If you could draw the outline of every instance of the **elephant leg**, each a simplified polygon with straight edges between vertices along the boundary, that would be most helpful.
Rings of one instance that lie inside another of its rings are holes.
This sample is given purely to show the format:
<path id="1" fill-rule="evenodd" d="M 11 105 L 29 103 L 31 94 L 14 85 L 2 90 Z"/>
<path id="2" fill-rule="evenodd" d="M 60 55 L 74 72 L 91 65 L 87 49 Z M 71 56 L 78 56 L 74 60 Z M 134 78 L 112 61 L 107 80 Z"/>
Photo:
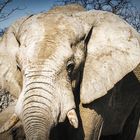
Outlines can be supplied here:
<path id="1" fill-rule="evenodd" d="M 100 136 L 103 123 L 103 120 L 101 116 L 96 112 L 92 109 L 89 108 L 91 107 L 87 105 L 85 106 L 84 106 L 80 104 L 80 112 L 81 124 L 78 125 L 80 125 L 79 128 L 79 132 L 77 134 L 77 139 L 80 140 L 78 139 L 83 140 L 83 139 L 86 140 L 98 140 Z"/>

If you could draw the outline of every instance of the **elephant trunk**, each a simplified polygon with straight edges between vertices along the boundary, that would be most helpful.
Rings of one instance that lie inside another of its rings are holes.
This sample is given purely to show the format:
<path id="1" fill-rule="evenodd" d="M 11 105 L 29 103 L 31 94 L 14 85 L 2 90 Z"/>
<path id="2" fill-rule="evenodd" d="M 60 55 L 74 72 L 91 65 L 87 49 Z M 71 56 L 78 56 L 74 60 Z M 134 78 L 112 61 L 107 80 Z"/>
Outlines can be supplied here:
<path id="1" fill-rule="evenodd" d="M 78 127 L 78 121 L 76 113 L 74 109 L 75 107 L 73 96 L 71 89 L 60 85 L 61 82 L 57 79 L 57 75 L 56 71 L 45 69 L 45 66 L 41 65 L 39 66 L 33 65 L 29 67 L 26 67 L 23 71 L 23 88 L 15 108 L 16 120 L 18 120 L 18 116 L 22 122 L 26 136 L 26 140 L 45 140 L 49 139 L 49 136 L 51 128 L 59 122 L 61 122 L 65 120 L 66 116 L 67 116 L 70 123 L 72 125 L 76 128 Z M 0 129 L 0 132 L 4 132 L 4 131 L 9 129 L 16 121 L 12 121 L 12 123 L 10 119 L 10 126 L 9 124 L 8 126 L 6 122 L 6 127 L 2 127 L 2 129 Z"/>
<path id="2" fill-rule="evenodd" d="M 51 109 L 55 106 L 53 106 L 55 98 L 53 94 L 53 87 L 51 81 L 50 83 L 50 78 L 43 77 L 36 73 L 33 74 L 27 74 L 25 79 L 24 96 L 23 105 L 22 116 L 22 120 L 24 128 L 24 129 L 27 139 L 32 140 L 45 140 L 49 139 L 49 136 L 50 130 L 54 124 L 55 123 L 54 118 L 53 109 Z"/>
<path id="3" fill-rule="evenodd" d="M 24 129 L 26 136 L 27 140 L 47 140 L 49 139 L 50 129 L 51 129 L 53 125 L 53 121 L 51 117 L 51 115 L 48 115 L 52 112 L 48 113 L 50 112 L 46 113 L 44 113 L 44 110 L 40 108 L 34 107 L 33 107 L 31 111 L 29 111 L 30 113 L 27 113 L 28 111 L 24 111 L 25 113 L 23 113 L 23 123 Z"/>
<path id="4" fill-rule="evenodd" d="M 43 116 L 42 114 L 44 113 L 41 113 L 41 109 L 39 112 L 37 109 L 32 109 L 32 113 L 28 114 L 30 115 L 25 115 L 23 119 L 24 124 L 24 128 L 26 135 L 27 139 L 32 140 L 30 139 L 37 140 L 44 140 L 49 139 L 49 135 L 50 129 L 52 126 L 52 121 L 51 121 L 49 116 L 48 115 L 47 113 L 46 117 L 45 119 L 45 115 Z M 33 113 L 34 112 L 36 113 Z"/>

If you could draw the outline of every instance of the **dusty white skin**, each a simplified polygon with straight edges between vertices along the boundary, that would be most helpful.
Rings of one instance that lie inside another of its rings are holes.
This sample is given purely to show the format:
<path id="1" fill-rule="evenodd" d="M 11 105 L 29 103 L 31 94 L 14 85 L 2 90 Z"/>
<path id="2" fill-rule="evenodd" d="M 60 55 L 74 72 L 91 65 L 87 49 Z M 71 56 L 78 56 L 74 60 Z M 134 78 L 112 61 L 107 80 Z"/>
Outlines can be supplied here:
<path id="1" fill-rule="evenodd" d="M 75 10 L 63 7 L 61 12 L 61 8 L 55 9 L 47 13 L 43 13 L 21 19 L 12 25 L 7 31 L 3 37 L 1 44 L 0 57 L 1 67 L 0 65 L 1 76 L 0 78 L 2 87 L 8 89 L 12 94 L 18 98 L 18 101 L 15 110 L 15 114 L 19 117 L 23 124 L 27 139 L 38 139 L 39 137 L 42 139 L 48 139 L 50 129 L 57 123 L 65 120 L 67 115 L 70 121 L 70 122 L 74 127 L 78 127 L 78 121 L 74 110 L 75 106 L 72 90 L 72 80 L 79 78 L 75 76 L 81 63 L 85 62 L 84 69 L 83 78 L 81 86 L 81 103 L 89 103 L 96 99 L 105 95 L 109 89 L 113 87 L 116 82 L 123 78 L 126 74 L 134 69 L 140 63 L 140 35 L 129 25 L 117 16 L 107 12 L 90 10 L 90 11 Z M 7 126 L 0 130 L 2 131 L 6 130 Z M 37 134 L 38 128 L 40 128 L 40 130 Z M 62 13 L 67 10 L 66 14 Z M 16 68 L 20 66 L 20 70 Z"/>

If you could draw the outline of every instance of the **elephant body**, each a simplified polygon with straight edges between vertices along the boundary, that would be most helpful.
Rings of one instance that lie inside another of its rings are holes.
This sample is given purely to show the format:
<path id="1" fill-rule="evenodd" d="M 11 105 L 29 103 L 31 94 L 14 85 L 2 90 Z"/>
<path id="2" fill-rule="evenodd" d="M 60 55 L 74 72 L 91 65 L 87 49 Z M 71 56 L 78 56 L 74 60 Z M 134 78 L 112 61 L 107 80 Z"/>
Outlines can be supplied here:
<path id="1" fill-rule="evenodd" d="M 67 139 L 69 140 L 73 139 L 74 140 L 97 140 L 99 135 L 101 140 L 133 140 L 135 137 L 136 131 L 137 129 L 140 116 L 140 102 L 139 104 L 140 96 L 139 92 L 140 90 L 140 84 L 137 78 L 133 72 L 131 72 L 115 85 L 115 87 L 110 90 L 107 95 L 103 96 L 103 97 L 98 99 L 91 103 L 90 104 L 82 105 L 76 101 L 77 105 L 79 109 L 77 112 L 78 115 L 80 113 L 79 119 L 80 121 L 80 126 L 77 130 L 73 129 L 66 121 L 63 125 L 58 126 L 53 134 L 54 135 L 58 132 L 61 134 L 57 135 L 58 140 L 60 139 L 63 140 Z M 102 128 L 102 132 L 100 132 L 101 127 Z M 64 137 L 64 133 L 66 134 Z M 74 93 L 77 94 L 77 92 Z M 55 139 L 57 138 L 52 138 Z"/>
<path id="2" fill-rule="evenodd" d="M 23 127 L 27 140 L 63 139 L 94 140 L 99 139 L 101 135 L 113 135 L 123 132 L 124 128 L 129 126 L 129 117 L 136 111 L 139 97 L 139 84 L 135 79 L 133 74 L 130 74 L 123 79 L 122 79 L 125 75 L 133 70 L 140 62 L 140 37 L 139 33 L 123 20 L 117 16 L 109 12 L 92 10 L 90 11 L 85 11 L 81 6 L 71 5 L 70 6 L 58 7 L 53 9 L 46 13 L 42 13 L 22 18 L 9 27 L 2 39 L 0 45 L 0 63 L 1 61 L 0 69 L 1 73 L 0 78 L 0 86 L 8 91 L 18 99 L 15 108 L 14 113 L 9 120 L 0 130 L 0 134 L 11 128 L 18 121 L 20 121 Z M 69 123 L 77 129 L 74 129 L 66 123 L 69 121 Z M 134 117 L 134 122 L 138 122 L 138 119 Z M 54 128 L 58 123 L 62 123 L 58 127 Z M 137 86 L 133 92 L 133 86 Z M 61 129 L 63 134 L 61 136 Z M 116 84 L 119 80 L 120 82 Z"/>

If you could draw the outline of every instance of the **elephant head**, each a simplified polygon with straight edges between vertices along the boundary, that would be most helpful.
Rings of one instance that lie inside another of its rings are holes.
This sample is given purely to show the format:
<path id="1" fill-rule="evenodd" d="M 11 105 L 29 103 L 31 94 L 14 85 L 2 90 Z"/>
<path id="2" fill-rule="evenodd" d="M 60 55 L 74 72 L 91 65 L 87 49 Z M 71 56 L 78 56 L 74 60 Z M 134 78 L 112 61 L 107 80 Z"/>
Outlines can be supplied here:
<path id="1" fill-rule="evenodd" d="M 81 101 L 83 104 L 89 103 L 105 95 L 109 89 L 110 89 L 129 72 L 133 70 L 140 63 L 140 35 L 128 24 L 117 16 L 107 12 L 91 10 L 91 11 L 72 10 L 72 4 L 71 6 L 61 7 L 55 9 L 47 13 L 43 13 L 24 18 L 18 21 L 9 28 L 3 37 L 0 46 L 1 46 L 0 57 L 1 84 L 2 88 L 6 88 L 12 94 L 18 98 L 17 104 L 15 109 L 15 113 L 10 120 L 1 128 L 1 132 L 6 130 L 12 126 L 18 119 L 19 117 L 22 122 L 27 139 L 47 139 L 49 136 L 50 129 L 59 122 L 63 122 L 67 115 L 70 122 L 74 127 L 78 127 L 78 121 L 74 110 L 75 106 L 72 89 L 76 84 L 78 77 L 78 72 L 82 70 L 83 74 L 80 91 Z"/>

